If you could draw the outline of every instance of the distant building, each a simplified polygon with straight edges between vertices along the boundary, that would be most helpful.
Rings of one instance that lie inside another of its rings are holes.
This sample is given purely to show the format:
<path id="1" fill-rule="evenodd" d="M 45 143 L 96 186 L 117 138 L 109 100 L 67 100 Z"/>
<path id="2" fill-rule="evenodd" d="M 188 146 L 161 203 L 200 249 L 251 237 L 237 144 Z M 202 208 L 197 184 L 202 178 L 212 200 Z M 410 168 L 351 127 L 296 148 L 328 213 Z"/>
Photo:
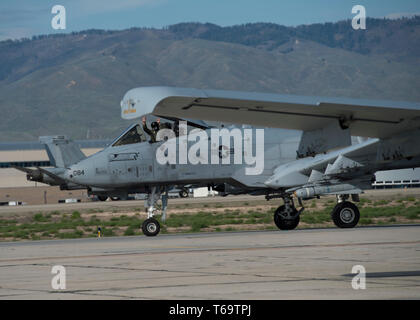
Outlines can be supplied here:
<path id="1" fill-rule="evenodd" d="M 376 180 L 372 185 L 374 189 L 402 188 L 420 188 L 420 168 L 416 168 L 414 169 L 406 169 L 385 171 L 381 171 L 376 173 Z"/>

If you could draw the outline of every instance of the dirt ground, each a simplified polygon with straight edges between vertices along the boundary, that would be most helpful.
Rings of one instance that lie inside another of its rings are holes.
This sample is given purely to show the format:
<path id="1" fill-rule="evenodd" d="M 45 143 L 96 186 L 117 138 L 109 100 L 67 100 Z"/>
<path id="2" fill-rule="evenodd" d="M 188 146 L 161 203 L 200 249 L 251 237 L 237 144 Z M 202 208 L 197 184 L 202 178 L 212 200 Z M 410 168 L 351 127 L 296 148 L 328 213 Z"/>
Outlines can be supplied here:
<path id="1" fill-rule="evenodd" d="M 72 199 L 78 199 L 82 202 L 92 202 L 92 199 L 88 197 L 86 190 L 60 190 L 59 187 L 45 186 L 39 186 L 35 187 L 0 188 L 0 202 L 18 201 L 30 205 L 55 204 L 59 203 L 59 200 Z M 386 199 L 390 200 L 406 196 L 420 196 L 420 189 L 416 188 L 398 188 L 394 189 L 368 190 L 359 197 L 374 200 L 381 200 Z M 234 202 L 236 197 L 227 197 Z M 255 199 L 261 197 L 250 197 L 250 199 Z M 208 198 L 210 203 L 212 198 Z M 328 197 L 324 197 L 321 199 L 330 198 Z"/>
<path id="2" fill-rule="evenodd" d="M 60 199 L 61 200 L 72 198 L 79 199 L 82 201 L 90 201 L 87 195 L 87 190 L 69 190 L 61 191 L 58 186 L 54 187 L 50 186 L 38 186 L 36 187 L 24 187 L 4 188 L 0 188 L 0 202 L 19 201 L 27 204 L 27 205 L 54 204 L 58 203 Z"/>
<path id="3" fill-rule="evenodd" d="M 120 236 L 127 235 L 127 229 L 132 228 L 135 221 L 134 234 L 141 234 L 139 226 L 146 217 L 144 201 L 128 201 L 84 202 L 80 203 L 15 206 L 0 207 L 0 217 L 5 228 L 12 225 L 18 228 L 13 232 L 3 234 L 0 240 L 5 241 L 28 239 L 28 233 L 26 229 L 31 225 L 39 223 L 55 223 L 59 224 L 70 219 L 76 213 L 78 218 L 85 222 L 70 229 L 63 227 L 59 229 L 59 233 L 43 236 L 44 231 L 33 232 L 29 238 L 38 239 L 54 239 L 60 236 L 60 233 L 73 232 L 75 237 L 83 237 L 94 236 L 97 225 L 112 227 L 112 235 Z M 221 197 L 217 196 L 204 198 L 171 199 L 168 208 L 168 219 L 182 215 L 185 219 L 190 220 L 189 225 L 167 226 L 165 232 L 171 233 L 190 232 L 194 223 L 201 221 L 197 214 L 208 213 L 221 219 L 225 216 L 234 213 L 234 219 L 243 221 L 237 224 L 236 221 L 213 225 L 209 223 L 197 230 L 207 232 L 218 231 L 276 229 L 272 220 L 272 214 L 282 201 L 278 199 L 267 201 L 261 196 L 235 196 Z M 389 208 L 393 211 L 392 215 L 378 215 L 367 217 L 362 225 L 420 223 L 420 216 L 417 212 L 414 217 L 409 217 L 402 212 L 397 212 L 403 208 L 411 208 L 418 212 L 416 208 L 420 208 L 420 189 L 388 189 L 386 190 L 370 190 L 360 196 L 361 201 L 358 205 L 363 215 L 363 208 L 374 208 L 381 213 L 385 208 Z M 322 198 L 304 201 L 305 210 L 304 217 L 313 212 L 316 216 L 335 205 L 336 201 L 335 196 L 327 196 Z M 29 197 L 35 197 L 43 196 L 43 191 L 47 189 L 47 195 L 58 197 L 62 195 L 76 197 L 78 193 L 62 192 L 51 187 L 43 188 L 39 187 L 34 190 L 27 188 L 19 188 L 22 190 L 11 190 L 18 194 Z M 320 221 L 302 220 L 298 228 L 334 227 L 333 222 L 329 219 Z M 243 217 L 255 212 L 257 218 L 251 222 Z M 48 221 L 36 220 L 36 215 L 48 216 Z M 24 237 L 19 238 L 19 227 L 25 230 Z M 93 219 L 97 221 L 92 224 L 85 224 Z M 83 192 L 78 194 L 83 197 Z"/>

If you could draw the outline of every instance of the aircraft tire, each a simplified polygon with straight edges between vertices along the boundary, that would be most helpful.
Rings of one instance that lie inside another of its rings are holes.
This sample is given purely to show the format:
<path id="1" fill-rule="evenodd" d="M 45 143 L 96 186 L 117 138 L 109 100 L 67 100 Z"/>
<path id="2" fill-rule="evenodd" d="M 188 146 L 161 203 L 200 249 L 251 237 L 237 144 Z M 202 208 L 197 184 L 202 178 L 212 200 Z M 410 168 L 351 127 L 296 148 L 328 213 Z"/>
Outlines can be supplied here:
<path id="1" fill-rule="evenodd" d="M 187 190 L 182 190 L 179 192 L 179 196 L 182 198 L 187 198 L 188 196 L 189 195 Z"/>
<path id="2" fill-rule="evenodd" d="M 331 214 L 332 219 L 335 225 L 340 228 L 352 228 L 356 226 L 360 218 L 360 213 L 358 207 L 354 204 L 345 200 L 344 202 L 338 203 L 334 208 Z"/>
<path id="3" fill-rule="evenodd" d="M 108 198 L 108 196 L 100 195 L 97 196 L 98 200 L 102 201 L 106 201 Z"/>
<path id="4" fill-rule="evenodd" d="M 282 216 L 282 214 L 285 210 L 285 206 L 283 205 L 282 205 L 275 211 L 274 216 L 274 221 L 277 227 L 281 230 L 291 230 L 295 229 L 298 225 L 300 220 L 300 216 L 298 215 L 293 219 L 287 219 Z M 295 214 L 297 214 L 297 212 L 296 208 L 294 208 Z"/>
<path id="5" fill-rule="evenodd" d="M 144 221 L 142 225 L 142 230 L 145 236 L 156 236 L 160 231 L 160 226 L 159 222 L 155 219 L 153 218 L 149 218 Z"/>

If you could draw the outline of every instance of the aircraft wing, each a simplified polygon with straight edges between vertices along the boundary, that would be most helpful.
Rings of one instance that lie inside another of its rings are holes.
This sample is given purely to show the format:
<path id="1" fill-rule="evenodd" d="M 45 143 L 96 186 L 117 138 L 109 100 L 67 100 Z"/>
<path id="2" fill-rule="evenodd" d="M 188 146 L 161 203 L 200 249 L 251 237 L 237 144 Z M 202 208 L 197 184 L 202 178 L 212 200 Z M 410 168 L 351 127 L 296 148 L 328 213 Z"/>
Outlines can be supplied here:
<path id="1" fill-rule="evenodd" d="M 205 122 L 201 120 L 187 119 L 182 119 L 186 121 L 187 121 L 189 126 L 190 126 L 204 130 L 211 128 L 211 126 Z M 162 116 L 162 118 L 172 121 L 176 121 L 180 119 L 178 118 L 172 117 Z"/>
<path id="2" fill-rule="evenodd" d="M 134 119 L 146 114 L 183 119 L 192 119 L 247 124 L 258 126 L 271 127 L 309 131 L 318 130 L 337 123 L 344 129 L 349 127 L 353 136 L 358 136 L 384 138 L 420 127 L 420 103 L 389 101 L 364 100 L 341 98 L 329 98 L 285 95 L 261 93 L 167 87 L 142 87 L 129 90 L 121 102 L 121 114 L 123 119 Z"/>

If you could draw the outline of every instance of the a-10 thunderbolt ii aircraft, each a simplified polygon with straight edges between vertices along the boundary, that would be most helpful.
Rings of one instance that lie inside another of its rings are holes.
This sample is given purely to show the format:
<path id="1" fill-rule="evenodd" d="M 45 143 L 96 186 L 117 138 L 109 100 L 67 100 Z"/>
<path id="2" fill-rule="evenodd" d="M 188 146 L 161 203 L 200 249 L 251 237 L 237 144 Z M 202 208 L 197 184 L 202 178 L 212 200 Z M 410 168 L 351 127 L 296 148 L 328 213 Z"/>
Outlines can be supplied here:
<path id="1" fill-rule="evenodd" d="M 124 119 L 135 119 L 147 114 L 177 121 L 185 119 L 195 119 L 269 127 L 283 129 L 265 129 L 262 141 L 258 129 L 245 132 L 250 128 L 243 127 L 237 131 L 227 129 L 228 139 L 224 140 L 221 134 L 214 140 L 209 128 L 202 132 L 193 134 L 183 132 L 173 136 L 167 135 L 165 140 L 153 144 L 141 143 L 138 136 L 139 125 L 134 125 L 108 148 L 69 167 L 65 174 L 66 180 L 78 184 L 95 186 L 99 188 L 135 187 L 149 194 L 147 202 L 148 218 L 142 225 L 143 232 L 150 236 L 158 234 L 160 227 L 158 221 L 153 218 L 155 203 L 167 186 L 178 184 L 207 184 L 225 192 L 266 195 L 267 200 L 281 197 L 284 203 L 275 211 L 274 222 L 280 229 L 287 230 L 294 229 L 298 224 L 303 208 L 301 200 L 333 194 L 337 196 L 337 204 L 332 212 L 332 219 L 337 226 L 343 228 L 355 227 L 361 215 L 355 203 L 363 189 L 370 187 L 376 171 L 416 167 L 420 165 L 420 150 L 418 146 L 420 134 L 420 105 L 415 103 L 313 97 L 167 87 L 143 87 L 129 90 L 121 102 L 121 114 Z M 351 144 L 351 136 L 370 137 L 361 139 L 359 144 Z M 236 145 L 238 135 L 242 146 L 237 153 L 231 147 Z M 238 155 L 247 158 L 243 163 L 234 161 Z M 298 200 L 302 208 L 296 209 L 294 198 Z M 162 197 L 163 212 L 168 202 Z"/>

